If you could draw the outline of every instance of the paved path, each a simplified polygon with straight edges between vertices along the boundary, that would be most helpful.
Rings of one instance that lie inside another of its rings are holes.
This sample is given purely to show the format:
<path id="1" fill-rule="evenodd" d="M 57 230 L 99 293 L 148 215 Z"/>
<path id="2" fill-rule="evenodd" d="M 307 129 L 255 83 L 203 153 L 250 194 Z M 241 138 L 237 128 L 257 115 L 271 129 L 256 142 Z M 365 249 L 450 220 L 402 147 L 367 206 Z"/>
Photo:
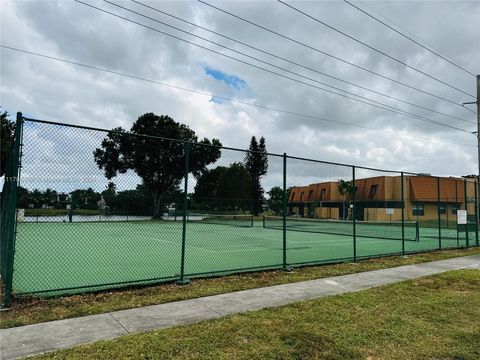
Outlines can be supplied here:
<path id="1" fill-rule="evenodd" d="M 308 281 L 287 284 L 229 293 L 195 299 L 118 311 L 109 313 L 55 321 L 0 330 L 0 349 L 1 359 L 11 359 L 70 347 L 76 345 L 104 339 L 111 339 L 124 335 L 217 318 L 231 314 L 278 306 L 305 300 L 357 291 L 410 279 L 466 268 L 480 268 L 480 255 L 417 264 Z"/>

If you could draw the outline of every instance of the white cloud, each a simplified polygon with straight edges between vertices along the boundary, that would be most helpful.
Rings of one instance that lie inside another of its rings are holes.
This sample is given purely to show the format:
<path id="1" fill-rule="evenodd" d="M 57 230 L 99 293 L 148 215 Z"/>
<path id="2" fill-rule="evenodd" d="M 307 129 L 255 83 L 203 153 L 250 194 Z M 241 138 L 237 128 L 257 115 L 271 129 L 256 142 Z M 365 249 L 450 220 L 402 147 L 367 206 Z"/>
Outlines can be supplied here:
<path id="1" fill-rule="evenodd" d="M 1 44 L 52 55 L 226 97 L 387 131 L 373 131 L 275 112 L 230 102 L 214 103 L 209 96 L 199 95 L 1 49 L 1 105 L 11 113 L 22 111 L 32 117 L 105 128 L 120 126 L 128 129 L 140 114 L 147 112 L 167 114 L 191 127 L 202 137 L 219 137 L 224 145 L 246 148 L 252 135 L 266 137 L 269 151 L 343 163 L 446 175 L 460 175 L 477 172 L 476 147 L 461 144 L 475 145 L 475 138 L 471 135 L 408 118 L 335 96 L 261 71 L 177 41 L 70 1 L 28 1 L 22 2 L 1 2 Z M 474 115 L 453 105 L 405 88 L 311 51 L 241 22 L 196 2 L 155 2 L 149 4 L 188 20 L 327 73 L 429 108 L 474 121 Z M 323 50 L 422 89 L 459 102 L 473 100 L 460 93 L 396 64 L 276 3 L 266 2 L 222 2 L 217 5 Z M 480 74 L 480 4 L 476 2 L 373 2 L 368 4 L 474 72 Z M 443 80 L 471 93 L 475 93 L 475 79 L 393 33 L 342 2 L 300 2 L 297 7 Z M 300 73 L 393 106 L 472 131 L 475 126 L 383 98 L 265 56 L 228 41 L 183 24 L 129 2 L 123 5 Z M 246 80 L 247 88 L 234 91 L 205 73 L 205 65 Z M 128 17 L 222 52 L 214 46 L 173 31 L 129 13 Z M 96 6 L 120 13 L 126 13 L 102 2 L 94 2 Z M 304 176 L 305 184 L 311 176 L 306 170 L 295 176 Z M 318 178 L 321 168 L 310 172 Z"/>

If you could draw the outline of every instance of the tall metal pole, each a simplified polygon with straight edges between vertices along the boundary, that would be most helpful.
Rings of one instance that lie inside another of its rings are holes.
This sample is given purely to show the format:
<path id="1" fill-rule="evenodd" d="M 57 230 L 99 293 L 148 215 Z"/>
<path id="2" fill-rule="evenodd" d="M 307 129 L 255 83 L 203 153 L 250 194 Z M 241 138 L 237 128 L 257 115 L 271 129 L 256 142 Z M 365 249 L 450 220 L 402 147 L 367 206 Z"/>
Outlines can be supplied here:
<path id="1" fill-rule="evenodd" d="M 357 254 L 356 223 L 356 173 L 355 169 L 356 170 L 355 166 L 352 166 L 352 178 L 353 186 L 352 184 L 353 189 L 352 196 L 352 212 L 353 234 L 353 261 L 356 262 L 357 260 Z"/>
<path id="2" fill-rule="evenodd" d="M 21 144 L 23 124 L 23 117 L 21 112 L 17 113 L 14 137 L 14 142 L 12 146 L 9 164 L 10 168 L 6 170 L 4 181 L 7 185 L 3 187 L 5 191 L 2 195 L 6 197 L 5 201 L 6 209 L 6 215 L 4 219 L 5 223 L 6 229 L 1 235 L 6 237 L 5 242 L 6 248 L 1 250 L 6 253 L 4 261 L 6 263 L 1 266 L 6 268 L 2 271 L 4 277 L 3 281 L 2 308 L 10 306 L 12 288 L 13 290 L 13 277 L 14 261 L 16 230 L 17 191 L 20 160 Z"/>
<path id="3" fill-rule="evenodd" d="M 441 229 L 441 225 L 440 202 L 440 177 L 437 177 L 437 206 L 438 226 L 438 247 L 440 251 L 442 248 L 442 242 Z"/>
<path id="4" fill-rule="evenodd" d="M 465 177 L 464 182 L 464 196 L 465 210 L 467 211 L 467 215 L 468 213 L 468 198 L 467 193 L 468 189 L 467 184 L 467 180 Z M 468 215 L 467 216 L 467 223 L 465 226 L 466 232 L 465 230 L 466 242 L 466 247 L 469 247 L 469 232 Z"/>
<path id="5" fill-rule="evenodd" d="M 477 144 L 478 156 L 477 154 L 478 166 L 477 187 L 477 197 L 480 193 L 480 75 L 476 75 L 477 85 L 477 99 L 476 103 L 477 107 Z M 477 224 L 479 224 L 480 222 L 480 210 L 478 207 L 476 210 L 477 217 L 476 215 Z M 479 203 L 478 199 L 477 198 L 477 203 Z"/>
<path id="6" fill-rule="evenodd" d="M 288 271 L 290 269 L 287 264 L 287 234 L 286 230 L 287 208 L 287 183 L 286 179 L 287 175 L 287 156 L 285 152 L 283 155 L 283 203 L 282 208 L 283 206 L 282 216 L 283 244 L 282 249 L 283 247 L 283 269 Z"/>
<path id="7" fill-rule="evenodd" d="M 402 256 L 406 255 L 405 254 L 405 214 L 404 189 L 404 173 L 402 170 L 401 175 L 401 180 L 400 184 L 401 188 L 401 217 L 402 233 L 401 237 L 402 243 Z"/>
<path id="8" fill-rule="evenodd" d="M 187 217 L 188 195 L 188 184 L 189 164 L 190 144 L 185 142 L 184 149 L 184 184 L 183 205 L 182 234 L 181 257 L 181 261 L 180 278 L 177 282 L 178 284 L 185 285 L 191 282 L 185 276 L 185 263 L 186 241 L 186 226 L 188 218 Z"/>
<path id="9" fill-rule="evenodd" d="M 472 133 L 477 135 L 477 150 L 478 151 L 477 156 L 478 166 L 477 181 L 477 185 L 479 188 L 477 189 L 477 193 L 480 194 L 480 75 L 477 75 L 476 78 L 477 94 L 477 98 L 475 102 L 465 102 L 461 105 L 463 106 L 467 104 L 471 105 L 472 104 L 476 104 L 477 106 L 477 131 Z M 480 209 L 477 209 L 476 213 L 477 213 L 476 219 L 477 225 L 480 221 L 480 216 L 479 218 Z"/>
<path id="10" fill-rule="evenodd" d="M 477 75 L 476 79 L 477 81 L 477 99 L 476 103 L 477 107 L 477 132 L 478 154 L 478 159 L 477 157 L 478 163 L 478 179 L 480 182 L 480 75 Z"/>

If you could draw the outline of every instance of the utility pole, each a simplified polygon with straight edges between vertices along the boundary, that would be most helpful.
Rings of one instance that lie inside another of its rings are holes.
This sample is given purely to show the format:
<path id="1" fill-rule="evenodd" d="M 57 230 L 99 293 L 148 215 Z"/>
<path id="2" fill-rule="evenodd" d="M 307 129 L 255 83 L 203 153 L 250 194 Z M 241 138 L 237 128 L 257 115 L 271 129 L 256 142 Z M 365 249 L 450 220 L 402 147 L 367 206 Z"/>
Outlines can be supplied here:
<path id="1" fill-rule="evenodd" d="M 472 133 L 477 136 L 477 159 L 478 163 L 477 184 L 477 194 L 480 194 L 480 75 L 476 75 L 477 98 L 475 102 L 466 102 L 461 105 L 463 106 L 469 104 L 476 104 L 477 116 L 477 131 Z M 480 223 L 480 206 L 476 209 L 477 217 L 477 223 Z M 477 202 L 478 204 L 478 199 Z"/>
<path id="2" fill-rule="evenodd" d="M 477 102 L 476 100 L 477 108 L 477 129 L 476 136 L 477 134 L 478 156 L 477 160 L 478 162 L 477 187 L 477 197 L 480 193 L 480 75 L 476 75 L 477 85 Z M 480 224 L 480 206 L 475 209 L 476 210 L 477 218 L 477 232 L 478 230 L 478 224 Z M 478 206 L 479 202 L 478 199 L 475 199 Z"/>
<path id="3" fill-rule="evenodd" d="M 477 75 L 476 79 L 477 81 L 477 102 L 476 100 L 477 108 L 477 131 L 476 136 L 477 134 L 478 152 L 478 162 L 479 170 L 477 179 L 480 183 L 480 75 Z"/>

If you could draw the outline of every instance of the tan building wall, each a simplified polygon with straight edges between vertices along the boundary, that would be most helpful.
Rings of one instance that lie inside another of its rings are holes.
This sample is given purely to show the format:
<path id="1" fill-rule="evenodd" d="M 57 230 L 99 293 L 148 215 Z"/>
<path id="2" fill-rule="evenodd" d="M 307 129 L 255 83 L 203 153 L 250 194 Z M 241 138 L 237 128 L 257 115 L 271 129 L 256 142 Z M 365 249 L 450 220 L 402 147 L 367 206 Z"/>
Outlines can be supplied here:
<path id="1" fill-rule="evenodd" d="M 320 208 L 316 208 L 315 211 L 315 218 L 322 219 L 339 219 L 340 216 L 338 208 L 330 208 L 322 207 Z"/>
<path id="2" fill-rule="evenodd" d="M 364 209 L 364 220 L 367 221 L 401 221 L 402 217 L 401 216 L 401 209 L 397 208 L 393 209 L 394 214 L 387 214 L 387 212 L 386 208 L 368 208 Z M 405 218 L 405 220 L 409 220 L 406 217 Z"/>
<path id="3" fill-rule="evenodd" d="M 379 221 L 401 221 L 401 208 L 394 208 L 392 215 L 388 214 L 385 207 L 389 204 L 397 203 L 402 200 L 401 191 L 401 176 L 381 176 L 356 180 L 355 185 L 357 189 L 356 200 L 360 207 L 366 206 L 363 211 L 364 220 Z M 403 185 L 405 203 L 404 216 L 405 220 L 437 220 L 439 216 L 437 208 L 438 198 L 437 192 L 439 186 L 437 177 L 423 176 L 404 176 Z M 288 203 L 301 203 L 304 207 L 304 216 L 308 216 L 308 203 L 342 203 L 344 199 L 338 190 L 338 182 L 326 182 L 293 188 Z M 440 205 L 445 208 L 444 214 L 440 214 L 441 220 L 456 221 L 456 214 L 452 213 L 453 208 L 458 204 L 460 209 L 465 209 L 465 183 L 463 178 L 440 178 Z M 338 207 L 323 206 L 319 204 L 315 206 L 314 216 L 320 218 L 339 219 L 341 215 Z M 466 192 L 468 200 L 466 206 L 469 215 L 473 215 L 475 211 L 475 184 L 473 180 L 467 180 Z M 414 215 L 413 211 L 416 204 L 423 204 L 423 215 Z M 293 207 L 294 213 L 299 213 L 299 207 Z M 376 186 L 376 191 L 372 191 L 372 186 Z M 347 197 L 346 201 L 347 207 L 350 200 Z"/>

